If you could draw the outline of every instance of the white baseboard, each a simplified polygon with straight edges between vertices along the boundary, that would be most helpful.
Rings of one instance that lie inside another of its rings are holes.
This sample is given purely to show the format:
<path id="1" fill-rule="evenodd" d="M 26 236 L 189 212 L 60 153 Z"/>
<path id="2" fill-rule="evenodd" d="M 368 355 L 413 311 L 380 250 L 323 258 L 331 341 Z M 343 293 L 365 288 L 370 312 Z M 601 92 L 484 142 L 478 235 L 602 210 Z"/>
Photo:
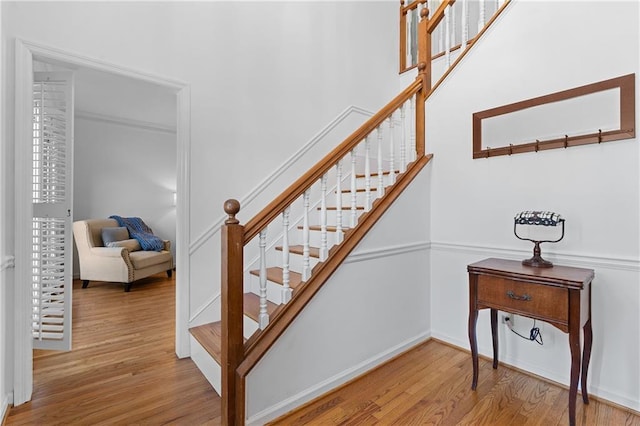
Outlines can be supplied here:
<path id="1" fill-rule="evenodd" d="M 4 421 L 5 416 L 7 413 L 9 408 L 13 401 L 13 398 L 12 393 L 7 393 L 2 399 L 2 400 L 0 408 L 0 422 Z"/>
<path id="2" fill-rule="evenodd" d="M 405 341 L 358 364 L 335 375 L 283 401 L 252 416 L 246 420 L 246 425 L 262 425 L 290 411 L 315 398 L 322 395 L 381 364 L 395 356 L 427 340 L 431 337 L 430 333 L 426 332 Z"/>

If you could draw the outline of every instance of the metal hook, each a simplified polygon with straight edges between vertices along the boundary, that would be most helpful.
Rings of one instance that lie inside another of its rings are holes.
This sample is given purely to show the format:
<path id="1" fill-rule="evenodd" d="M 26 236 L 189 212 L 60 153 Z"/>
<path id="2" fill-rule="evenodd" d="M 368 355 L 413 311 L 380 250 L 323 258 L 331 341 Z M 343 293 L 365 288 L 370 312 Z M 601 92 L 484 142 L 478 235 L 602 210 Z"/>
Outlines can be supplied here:
<path id="1" fill-rule="evenodd" d="M 539 141 L 540 140 L 536 139 L 535 152 L 538 152 L 539 148 Z"/>
<path id="2" fill-rule="evenodd" d="M 565 150 L 568 146 L 568 135 L 565 135 L 564 146 Z"/>
<path id="3" fill-rule="evenodd" d="M 599 129 L 598 136 L 598 143 L 600 144 L 602 141 L 602 131 L 603 130 Z"/>
<path id="4" fill-rule="evenodd" d="M 509 155 L 512 155 L 512 152 L 513 144 L 509 144 Z"/>
<path id="5" fill-rule="evenodd" d="M 486 158 L 489 158 L 490 157 L 491 147 L 487 147 L 487 153 Z"/>

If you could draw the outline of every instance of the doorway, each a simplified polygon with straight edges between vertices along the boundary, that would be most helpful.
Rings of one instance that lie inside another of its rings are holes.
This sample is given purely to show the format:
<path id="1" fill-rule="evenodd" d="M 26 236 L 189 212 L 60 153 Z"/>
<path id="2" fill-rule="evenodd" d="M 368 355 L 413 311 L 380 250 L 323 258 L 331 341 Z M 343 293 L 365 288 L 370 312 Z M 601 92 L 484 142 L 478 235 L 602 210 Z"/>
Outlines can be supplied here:
<path id="1" fill-rule="evenodd" d="M 174 92 L 176 104 L 175 148 L 176 171 L 174 188 L 167 188 L 167 197 L 172 203 L 173 193 L 177 194 L 175 207 L 176 245 L 176 333 L 175 352 L 180 358 L 189 356 L 188 335 L 188 290 L 189 274 L 187 258 L 188 252 L 187 240 L 189 195 L 187 174 L 189 159 L 189 127 L 190 93 L 186 83 L 137 71 L 115 64 L 111 64 L 21 40 L 16 40 L 16 127 L 15 132 L 16 148 L 16 283 L 30 283 L 30 241 L 32 209 L 31 204 L 31 144 L 32 98 L 34 61 L 71 69 L 110 75 L 114 78 L 127 79 L 148 85 L 156 85 L 164 90 Z M 33 367 L 30 313 L 31 309 L 31 291 L 28 284 L 16 287 L 15 298 L 16 313 L 15 324 L 16 346 L 14 372 L 14 406 L 30 400 L 33 386 Z"/>

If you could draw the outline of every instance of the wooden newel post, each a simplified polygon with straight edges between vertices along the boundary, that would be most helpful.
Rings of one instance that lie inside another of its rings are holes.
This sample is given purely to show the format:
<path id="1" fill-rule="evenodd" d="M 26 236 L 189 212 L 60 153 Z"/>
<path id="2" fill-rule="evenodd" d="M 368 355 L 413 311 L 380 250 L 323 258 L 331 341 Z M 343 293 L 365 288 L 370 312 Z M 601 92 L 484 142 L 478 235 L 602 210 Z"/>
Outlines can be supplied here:
<path id="1" fill-rule="evenodd" d="M 418 79 L 422 79 L 422 90 L 416 93 L 416 152 L 418 157 L 425 155 L 425 103 L 426 97 L 431 89 L 431 64 L 432 60 L 431 49 L 431 35 L 428 30 L 429 14 L 429 9 L 425 7 L 420 11 L 421 19 L 418 26 Z"/>
<path id="2" fill-rule="evenodd" d="M 240 203 L 236 200 L 231 199 L 224 202 L 224 209 L 228 216 L 222 228 L 222 250 L 221 254 L 222 260 L 221 274 L 222 334 L 221 338 L 222 360 L 221 384 L 222 388 L 222 421 L 224 425 L 233 426 L 237 425 L 236 411 L 237 393 L 236 370 L 243 357 L 244 346 L 243 337 L 243 266 L 244 226 L 240 225 L 236 215 L 240 209 Z M 240 398 L 241 402 L 245 398 Z"/>
<path id="3" fill-rule="evenodd" d="M 419 78 L 421 78 L 423 83 L 423 94 L 426 95 L 431 89 L 431 73 L 432 53 L 431 44 L 432 46 L 431 34 L 428 30 L 429 16 L 429 9 L 426 7 L 421 10 L 420 15 L 421 19 L 418 25 L 418 64 Z"/>

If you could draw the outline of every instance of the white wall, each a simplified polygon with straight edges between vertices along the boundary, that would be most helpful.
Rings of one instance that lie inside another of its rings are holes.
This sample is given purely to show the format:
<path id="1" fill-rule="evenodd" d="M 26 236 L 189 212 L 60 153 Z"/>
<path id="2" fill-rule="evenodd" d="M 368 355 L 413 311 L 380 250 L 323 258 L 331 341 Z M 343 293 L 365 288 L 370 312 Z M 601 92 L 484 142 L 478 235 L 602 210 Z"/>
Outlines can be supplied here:
<path id="1" fill-rule="evenodd" d="M 122 120 L 121 124 L 97 119 L 88 119 L 81 116 L 75 118 L 74 166 L 74 220 L 93 218 L 105 218 L 112 215 L 141 217 L 153 230 L 155 235 L 172 241 L 172 251 L 175 257 L 176 208 L 173 204 L 173 194 L 176 189 L 176 134 L 164 131 L 145 129 Z"/>
<path id="2" fill-rule="evenodd" d="M 432 234 L 432 333 L 436 337 L 468 349 L 467 327 L 468 301 L 467 264 L 490 256 L 523 259 L 531 256 L 532 244 L 517 240 L 513 235 L 513 217 L 517 212 L 532 209 L 557 211 L 566 218 L 566 236 L 560 244 L 542 244 L 543 256 L 557 263 L 594 268 L 596 276 L 593 286 L 593 313 L 594 347 L 589 371 L 590 392 L 636 410 L 640 410 L 640 229 L 640 153 L 637 139 L 518 155 L 472 160 L 472 113 L 490 108 L 639 71 L 638 2 L 537 2 L 515 1 L 427 103 L 427 150 L 434 153 L 431 220 Z M 570 359 L 567 336 L 548 325 L 542 325 L 545 346 L 525 341 L 501 329 L 501 358 L 514 365 L 563 383 L 568 384 Z M 491 354 L 488 316 L 484 311 L 478 321 L 480 353 Z M 517 316 L 515 325 L 528 334 L 531 321 Z"/>
<path id="3" fill-rule="evenodd" d="M 247 377 L 247 423 L 262 424 L 334 388 L 397 354 L 428 339 L 430 327 L 429 265 L 428 258 L 429 222 L 429 193 L 430 165 L 427 165 L 305 308 Z"/>
<path id="4" fill-rule="evenodd" d="M 0 142 L 0 247 L 0 418 L 3 418 L 8 406 L 12 401 L 11 391 L 12 387 L 12 357 L 8 352 L 7 342 L 12 342 L 13 324 L 10 317 L 10 311 L 7 306 L 13 298 L 10 285 L 13 275 L 13 269 L 10 269 L 13 263 L 13 259 L 8 253 L 12 253 L 11 244 L 7 237 L 7 232 L 9 216 L 7 180 L 10 180 L 10 168 L 4 166 L 11 161 L 9 160 L 5 143 Z M 5 45 L 2 39 L 0 43 L 0 76 L 0 82 L 4 82 L 4 78 L 6 74 L 4 57 Z M 7 105 L 4 94 L 0 102 L 0 118 L 4 116 Z M 4 23 L 4 15 L 0 3 L 0 33 Z M 5 141 L 4 131 L 0 131 L 0 140 Z"/>
<path id="5" fill-rule="evenodd" d="M 189 242 L 195 241 L 223 216 L 222 205 L 225 199 L 246 195 L 320 129 L 351 104 L 375 111 L 397 94 L 397 2 L 390 2 L 71 2 L 8 2 L 2 1 L 2 147 L 4 151 L 2 169 L 6 177 L 2 217 L 5 222 L 3 242 L 13 251 L 14 205 L 14 45 L 16 37 L 144 73 L 185 82 L 190 86 L 190 117 L 191 161 L 188 173 L 191 194 Z M 207 297 L 216 294 L 219 284 L 219 241 L 213 238 L 189 252 L 191 312 L 196 311 Z M 9 318 L 14 314 L 10 298 L 3 301 Z M 13 365 L 13 355 L 8 353 L 7 365 Z M 250 218 L 240 213 L 242 222 Z"/>

